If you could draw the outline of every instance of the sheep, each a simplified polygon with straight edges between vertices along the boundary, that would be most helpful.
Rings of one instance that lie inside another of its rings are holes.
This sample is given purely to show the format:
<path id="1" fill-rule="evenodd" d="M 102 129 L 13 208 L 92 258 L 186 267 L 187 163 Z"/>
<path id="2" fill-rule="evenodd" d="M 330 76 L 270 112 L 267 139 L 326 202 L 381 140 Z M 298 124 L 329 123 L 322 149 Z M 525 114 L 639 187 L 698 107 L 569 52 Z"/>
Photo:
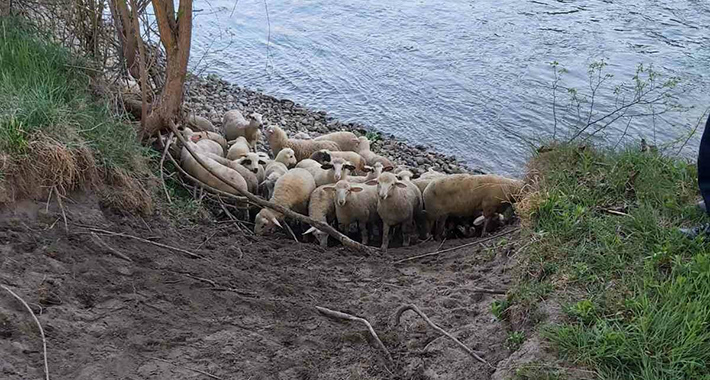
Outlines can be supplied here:
<path id="1" fill-rule="evenodd" d="M 237 160 L 247 155 L 250 151 L 249 143 L 245 137 L 241 136 L 234 140 L 231 146 L 230 146 L 226 157 L 231 160 Z"/>
<path id="2" fill-rule="evenodd" d="M 366 168 L 366 162 L 364 158 L 357 153 L 350 151 L 336 151 L 332 152 L 327 150 L 320 150 L 313 153 L 310 158 L 321 163 L 330 162 L 334 157 L 339 157 L 349 162 L 356 167 L 355 172 L 359 175 L 364 175 L 368 172 Z"/>
<path id="3" fill-rule="evenodd" d="M 341 150 L 336 142 L 325 140 L 303 140 L 289 139 L 284 131 L 278 126 L 273 125 L 266 128 L 265 131 L 269 144 L 274 155 L 277 155 L 281 149 L 290 148 L 294 150 L 297 161 L 300 161 L 308 158 L 315 152 L 322 149 L 337 151 Z"/>
<path id="4" fill-rule="evenodd" d="M 379 221 L 378 208 L 378 198 L 377 187 L 373 186 L 364 186 L 351 184 L 344 180 L 340 180 L 334 185 L 325 186 L 325 190 L 336 195 L 334 201 L 336 215 L 339 225 L 341 231 L 346 232 L 352 223 L 357 222 L 361 233 L 362 244 L 367 245 L 369 240 L 369 229 Z"/>
<path id="5" fill-rule="evenodd" d="M 266 166 L 264 172 L 264 179 L 260 185 L 260 191 L 268 200 L 271 196 L 273 191 L 273 187 L 278 178 L 287 172 L 289 167 L 295 166 L 296 162 L 295 156 L 293 150 L 289 148 L 282 149 L 275 159 Z"/>
<path id="6" fill-rule="evenodd" d="M 431 167 L 427 170 L 428 171 L 424 173 L 418 178 L 427 179 L 433 179 L 437 178 L 446 177 L 448 174 L 436 171 Z"/>
<path id="7" fill-rule="evenodd" d="M 261 114 L 255 113 L 251 113 L 245 118 L 240 111 L 235 109 L 227 112 L 223 116 L 222 122 L 226 137 L 230 141 L 242 136 L 246 138 L 252 150 L 256 152 L 256 145 L 260 138 L 261 133 L 260 129 L 263 123 Z"/>
<path id="8" fill-rule="evenodd" d="M 306 132 L 304 132 L 300 131 L 302 132 L 298 132 L 292 137 L 295 139 L 307 140 L 311 140 L 313 138 Z"/>
<path id="9" fill-rule="evenodd" d="M 497 212 L 515 201 L 515 197 L 521 192 L 523 185 L 522 181 L 494 175 L 482 175 L 456 174 L 434 179 L 426 188 L 423 195 L 427 211 L 427 227 L 431 228 L 435 223 L 435 237 L 441 237 L 447 216 L 470 217 L 475 217 L 477 212 L 482 212 L 485 219 L 482 236 L 487 235 L 488 225 Z"/>
<path id="10" fill-rule="evenodd" d="M 315 141 L 331 141 L 335 143 L 341 148 L 337 150 L 347 151 L 358 152 L 359 148 L 360 142 L 358 138 L 354 133 L 345 131 L 338 132 L 334 132 L 314 138 Z"/>
<path id="11" fill-rule="evenodd" d="M 420 177 L 416 179 L 412 179 L 411 182 L 417 186 L 422 193 L 424 192 L 429 183 L 433 181 L 436 178 L 422 178 Z"/>
<path id="12" fill-rule="evenodd" d="M 236 195 L 241 195 L 234 188 L 213 175 L 200 164 L 184 146 L 181 152 L 181 165 L 186 172 L 205 184 L 217 189 Z M 193 150 L 206 164 L 211 170 L 226 178 L 239 189 L 243 191 L 248 191 L 248 185 L 244 177 L 237 171 L 221 164 L 214 159 L 214 154 L 202 152 L 196 144 L 188 140 L 187 142 Z"/>
<path id="13" fill-rule="evenodd" d="M 399 180 L 404 181 L 412 181 L 413 174 L 411 171 L 407 170 L 403 170 L 396 173 L 396 176 Z"/>
<path id="14" fill-rule="evenodd" d="M 308 210 L 309 217 L 327 224 L 329 224 L 336 218 L 336 213 L 334 200 L 335 194 L 334 192 L 325 190 L 326 187 L 331 185 L 325 185 L 316 188 L 312 193 L 309 203 Z M 302 235 L 313 234 L 319 242 L 321 247 L 327 247 L 328 239 L 328 234 L 314 227 L 311 227 Z"/>
<path id="15" fill-rule="evenodd" d="M 390 166 L 394 167 L 393 163 L 388 159 L 371 151 L 370 148 L 370 141 L 365 137 L 363 136 L 359 138 L 359 147 L 357 152 L 366 160 L 368 165 L 372 166 L 378 162 L 382 163 L 384 167 Z"/>
<path id="16" fill-rule="evenodd" d="M 348 177 L 348 181 L 352 183 L 364 183 L 370 180 L 376 179 L 384 172 L 390 171 L 394 168 L 391 166 L 383 167 L 382 163 L 377 162 L 373 167 L 367 166 L 366 165 L 365 169 L 369 174 L 365 177 Z"/>
<path id="17" fill-rule="evenodd" d="M 257 194 L 259 183 L 256 174 L 237 162 L 209 153 L 211 154 L 207 154 L 208 157 L 222 165 L 232 169 L 236 171 L 243 177 L 247 184 L 247 191 L 253 194 Z"/>
<path id="18" fill-rule="evenodd" d="M 308 159 L 302 161 L 297 164 L 296 167 L 308 170 L 313 176 L 318 186 L 335 183 L 342 179 L 346 179 L 351 171 L 355 169 L 353 165 L 341 158 L 334 158 L 332 162 L 328 162 L 321 164 L 314 160 Z"/>
<path id="19" fill-rule="evenodd" d="M 265 179 L 259 185 L 259 193 L 266 199 L 270 199 L 273 195 L 273 191 L 276 181 L 284 174 L 289 170 L 285 170 L 283 173 L 274 171 L 268 174 L 265 174 Z"/>
<path id="20" fill-rule="evenodd" d="M 256 175 L 257 181 L 259 185 L 264 181 L 265 175 L 265 171 L 263 165 L 266 164 L 256 153 L 248 153 L 243 157 L 236 161 Z"/>
<path id="21" fill-rule="evenodd" d="M 193 114 L 190 114 L 187 118 L 187 124 L 191 127 L 196 130 L 201 131 L 217 132 L 217 130 L 210 120 L 204 117 Z"/>
<path id="22" fill-rule="evenodd" d="M 415 220 L 421 217 L 422 213 L 422 198 L 421 194 L 416 186 L 410 182 L 399 181 L 394 174 L 385 172 L 381 174 L 377 179 L 366 182 L 367 185 L 377 185 L 378 200 L 377 211 L 383 222 L 382 244 L 381 249 L 386 252 L 389 244 L 389 237 L 390 229 L 398 225 L 402 225 L 403 242 L 403 246 L 409 246 L 411 237 L 410 234 L 415 231 L 416 227 Z"/>
<path id="23" fill-rule="evenodd" d="M 194 132 L 189 128 L 185 128 L 183 132 L 185 138 L 195 143 L 202 152 L 210 152 L 224 158 L 224 145 L 221 144 L 227 142 L 222 138 L 221 141 L 216 137 L 221 137 L 221 136 L 215 133 L 207 132 Z"/>
<path id="24" fill-rule="evenodd" d="M 274 187 L 273 195 L 270 199 L 271 202 L 279 205 L 296 212 L 305 214 L 308 210 L 308 205 L 311 193 L 316 189 L 314 178 L 306 169 L 295 168 L 290 170 L 278 179 Z M 280 221 L 283 221 L 284 217 L 282 213 L 264 207 L 256 216 L 254 231 L 256 235 L 261 235 L 272 233 L 276 227 L 282 228 Z"/>

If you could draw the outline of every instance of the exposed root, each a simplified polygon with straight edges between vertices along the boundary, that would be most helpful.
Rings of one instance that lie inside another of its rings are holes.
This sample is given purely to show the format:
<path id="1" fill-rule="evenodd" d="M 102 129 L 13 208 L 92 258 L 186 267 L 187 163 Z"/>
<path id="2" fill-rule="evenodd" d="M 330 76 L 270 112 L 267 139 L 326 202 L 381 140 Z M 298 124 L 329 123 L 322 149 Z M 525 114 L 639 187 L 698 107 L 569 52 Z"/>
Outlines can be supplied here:
<path id="1" fill-rule="evenodd" d="M 389 352 L 377 335 L 372 326 L 366 319 L 354 316 L 349 314 L 328 309 L 320 306 L 316 306 L 316 309 L 323 314 L 330 317 L 354 321 L 362 323 L 366 325 L 371 335 L 385 355 L 387 361 L 391 364 L 393 364 L 393 360 Z"/>
<path id="2" fill-rule="evenodd" d="M 92 232 L 91 234 L 94 239 L 97 243 L 105 248 L 112 254 L 117 257 L 130 262 L 134 261 L 131 258 L 124 254 L 111 247 L 102 240 L 96 235 L 97 234 Z"/>
<path id="3" fill-rule="evenodd" d="M 481 244 L 491 240 L 493 240 L 520 230 L 520 228 L 514 228 L 512 229 L 487 238 L 477 240 L 473 242 L 468 243 L 454 247 L 429 253 L 414 256 L 395 261 L 394 264 L 397 264 L 422 258 L 434 256 L 466 247 Z"/>
<path id="4" fill-rule="evenodd" d="M 402 306 L 398 309 L 395 315 L 395 325 L 399 324 L 401 316 L 406 310 L 411 310 L 418 314 L 422 318 L 426 321 L 426 323 L 438 332 L 454 341 L 454 342 L 474 358 L 480 362 L 485 364 L 489 367 L 495 369 L 492 365 L 482 358 L 461 342 L 450 334 L 435 324 L 414 304 Z"/>
<path id="5" fill-rule="evenodd" d="M 99 233 L 108 235 L 115 236 L 123 237 L 132 239 L 163 248 L 183 253 L 193 258 L 203 258 L 203 256 L 194 253 L 180 248 L 174 247 L 160 243 L 151 241 L 146 239 L 127 234 L 114 232 L 102 229 L 85 226 L 80 226 L 87 229 L 93 233 Z"/>
<path id="6" fill-rule="evenodd" d="M 45 336 L 44 331 L 38 319 L 32 310 L 26 302 L 19 296 L 10 289 L 4 285 L 0 285 L 0 288 L 2 288 L 8 292 L 25 306 L 25 308 L 29 311 L 38 327 L 41 335 L 43 346 L 43 351 L 45 374 L 46 380 L 50 380 L 49 372 L 47 356 L 47 349 L 46 340 Z"/>

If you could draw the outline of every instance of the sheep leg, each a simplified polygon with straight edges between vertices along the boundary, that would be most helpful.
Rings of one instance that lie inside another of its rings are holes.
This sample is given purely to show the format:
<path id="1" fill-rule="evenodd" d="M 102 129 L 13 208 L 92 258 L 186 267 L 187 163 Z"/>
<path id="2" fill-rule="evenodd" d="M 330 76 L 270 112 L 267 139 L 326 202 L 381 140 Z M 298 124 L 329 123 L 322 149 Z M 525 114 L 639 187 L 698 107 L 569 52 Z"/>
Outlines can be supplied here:
<path id="1" fill-rule="evenodd" d="M 447 217 L 448 216 L 444 215 L 437 218 L 435 224 L 436 225 L 435 230 L 435 238 L 436 240 L 440 240 L 444 238 L 444 235 L 446 224 Z"/>
<path id="2" fill-rule="evenodd" d="M 484 218 L 486 219 L 485 220 L 483 226 L 483 231 L 482 229 L 481 237 L 486 237 L 488 234 L 488 229 L 489 223 L 492 219 L 492 217 L 488 216 Z"/>
<path id="3" fill-rule="evenodd" d="M 390 225 L 387 225 L 389 224 L 383 222 L 382 244 L 381 247 L 382 251 L 386 252 L 388 247 L 389 241 Z"/>
<path id="4" fill-rule="evenodd" d="M 330 235 L 324 234 L 320 234 L 316 235 L 321 247 L 326 248 L 328 247 L 328 236 Z"/>
<path id="5" fill-rule="evenodd" d="M 363 222 L 358 222 L 359 227 L 361 234 L 362 240 L 362 244 L 366 246 L 369 242 L 369 237 L 368 232 L 367 223 Z"/>
<path id="6" fill-rule="evenodd" d="M 409 246 L 411 241 L 411 237 L 416 230 L 416 226 L 414 221 L 412 220 L 408 222 L 404 222 L 402 225 L 403 247 L 407 247 Z"/>

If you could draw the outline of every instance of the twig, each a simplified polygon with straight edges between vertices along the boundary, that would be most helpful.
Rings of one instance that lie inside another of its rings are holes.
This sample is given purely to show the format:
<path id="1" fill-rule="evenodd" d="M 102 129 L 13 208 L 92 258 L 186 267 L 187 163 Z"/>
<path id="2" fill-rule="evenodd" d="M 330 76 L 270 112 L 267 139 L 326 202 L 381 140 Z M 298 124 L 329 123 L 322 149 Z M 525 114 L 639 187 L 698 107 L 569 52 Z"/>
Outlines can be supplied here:
<path id="1" fill-rule="evenodd" d="M 506 294 L 508 290 L 502 289 L 494 289 L 476 288 L 472 288 L 474 289 L 469 289 L 473 292 L 478 293 L 497 294 Z"/>
<path id="2" fill-rule="evenodd" d="M 45 336 L 44 331 L 38 319 L 28 304 L 19 296 L 5 285 L 0 285 L 0 287 L 8 292 L 25 306 L 25 308 L 29 311 L 38 327 L 41 335 L 43 346 L 44 363 L 46 380 L 50 380 L 49 372 L 47 356 L 47 349 L 46 340 Z"/>
<path id="3" fill-rule="evenodd" d="M 473 357 L 480 362 L 485 364 L 491 368 L 495 368 L 489 363 L 474 352 L 468 347 L 461 342 L 456 338 L 432 322 L 417 306 L 413 304 L 409 304 L 400 307 L 397 311 L 395 315 L 395 319 L 396 325 L 399 325 L 400 319 L 402 314 L 407 310 L 411 310 L 418 314 L 422 318 L 434 329 L 441 334 L 446 336 L 452 340 L 469 354 Z"/>
<path id="4" fill-rule="evenodd" d="M 131 235 L 101 229 L 92 227 L 83 227 L 91 231 L 104 234 L 129 238 L 157 246 L 159 247 L 184 253 L 193 258 L 204 258 L 201 255 L 179 248 L 152 241 Z"/>
<path id="5" fill-rule="evenodd" d="M 164 170 L 163 170 L 165 158 L 168 153 L 169 148 L 172 142 L 173 131 L 172 130 L 169 134 L 160 162 L 160 173 L 162 185 L 164 191 L 169 204 L 172 204 L 171 198 L 168 192 L 164 177 Z"/>
<path id="6" fill-rule="evenodd" d="M 233 188 L 237 193 L 246 198 L 252 203 L 264 208 L 268 208 L 280 213 L 288 217 L 308 224 L 318 229 L 327 233 L 334 238 L 341 242 L 344 246 L 371 254 L 375 251 L 367 246 L 359 243 L 351 239 L 338 231 L 328 224 L 300 214 L 280 205 L 265 200 L 238 187 L 220 173 L 216 172 L 213 168 L 209 167 L 201 157 L 195 153 L 191 146 L 187 143 L 185 139 L 178 131 L 174 123 L 170 121 L 169 126 L 186 149 L 201 166 L 208 172 L 219 180 Z"/>
<path id="7" fill-rule="evenodd" d="M 202 374 L 202 375 L 207 376 L 213 379 L 220 380 L 225 380 L 222 378 L 217 376 L 197 369 L 185 366 L 181 366 L 170 361 L 163 359 L 155 357 L 148 357 L 151 359 L 160 361 L 171 364 L 172 365 L 178 367 L 182 367 L 191 371 Z"/>
<path id="8" fill-rule="evenodd" d="M 296 236 L 292 230 L 288 223 L 284 222 L 285 225 L 290 234 L 297 243 L 299 242 Z"/>
<path id="9" fill-rule="evenodd" d="M 389 352 L 377 335 L 372 326 L 366 319 L 358 317 L 348 314 L 328 309 L 320 306 L 316 306 L 316 309 L 321 313 L 325 315 L 330 317 L 348 320 L 353 321 L 360 322 L 366 325 L 371 335 L 377 343 L 379 347 L 384 353 L 389 363 L 393 363 L 393 360 Z"/>
<path id="10" fill-rule="evenodd" d="M 91 234 L 93 238 L 97 241 L 97 243 L 105 248 L 112 254 L 124 260 L 131 262 L 133 261 L 131 258 L 124 254 L 111 247 L 106 243 L 102 240 L 99 237 L 96 233 L 92 232 Z"/>
<path id="11" fill-rule="evenodd" d="M 608 213 L 613 215 L 624 216 L 631 216 L 631 215 L 626 213 L 610 209 L 604 209 L 602 210 Z"/>
<path id="12" fill-rule="evenodd" d="M 66 215 L 61 198 L 62 198 L 62 196 L 58 191 L 54 185 L 54 192 L 56 193 L 57 197 L 58 204 L 62 213 L 63 220 L 65 228 L 65 232 L 69 233 L 68 232 L 68 224 Z"/>
<path id="13" fill-rule="evenodd" d="M 211 235 L 200 244 L 196 249 L 197 250 L 198 250 L 205 244 L 213 237 L 215 236 L 218 231 L 214 231 Z"/>
<path id="14" fill-rule="evenodd" d="M 461 245 L 443 250 L 438 250 L 434 252 L 423 254 L 405 258 L 394 262 L 394 264 L 397 264 L 422 258 L 427 257 L 438 255 L 465 247 L 484 243 L 488 241 L 493 240 L 498 238 L 520 230 L 520 228 L 515 228 L 494 236 Z"/>

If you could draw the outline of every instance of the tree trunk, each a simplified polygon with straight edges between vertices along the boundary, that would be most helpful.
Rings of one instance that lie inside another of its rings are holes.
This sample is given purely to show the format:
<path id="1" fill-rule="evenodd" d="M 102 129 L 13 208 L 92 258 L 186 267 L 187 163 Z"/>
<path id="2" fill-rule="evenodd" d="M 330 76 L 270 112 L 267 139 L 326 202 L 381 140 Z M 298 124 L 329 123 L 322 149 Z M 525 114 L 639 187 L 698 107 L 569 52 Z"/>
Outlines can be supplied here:
<path id="1" fill-rule="evenodd" d="M 173 0 L 152 0 L 155 16 L 158 26 L 161 42 L 166 52 L 166 80 L 161 93 L 155 100 L 151 111 L 144 123 L 142 134 L 143 139 L 153 136 L 159 131 L 168 127 L 170 121 L 175 119 L 179 114 L 183 96 L 183 88 L 186 75 L 191 43 L 192 17 L 192 0 L 180 0 L 177 16 L 174 10 Z"/>
<path id="2" fill-rule="evenodd" d="M 126 68 L 133 78 L 137 80 L 140 76 L 140 69 L 137 63 L 137 55 L 138 43 L 137 39 L 126 0 L 111 0 L 110 8 L 122 49 L 121 52 L 126 63 Z"/>

